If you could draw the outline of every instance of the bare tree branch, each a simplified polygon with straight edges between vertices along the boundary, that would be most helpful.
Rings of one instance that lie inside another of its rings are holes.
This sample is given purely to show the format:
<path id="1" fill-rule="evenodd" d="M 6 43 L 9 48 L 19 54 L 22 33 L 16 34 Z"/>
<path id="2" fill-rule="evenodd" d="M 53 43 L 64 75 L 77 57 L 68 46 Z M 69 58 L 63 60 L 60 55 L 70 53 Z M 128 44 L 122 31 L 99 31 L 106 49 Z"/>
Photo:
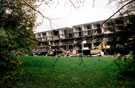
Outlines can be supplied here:
<path id="1" fill-rule="evenodd" d="M 51 29 L 53 29 L 52 24 L 52 22 L 50 18 L 44 15 L 39 11 L 33 7 L 25 1 L 24 2 L 25 4 L 32 9 L 37 12 L 44 18 L 48 19 L 49 20 Z"/>
<path id="2" fill-rule="evenodd" d="M 73 7 L 77 8 L 76 5 L 71 1 L 73 0 L 69 0 L 70 2 L 73 6 Z"/>
<path id="3" fill-rule="evenodd" d="M 115 15 L 126 6 L 130 4 L 135 1 L 135 0 L 133 0 L 129 1 L 129 2 L 125 4 L 112 15 L 107 19 L 103 22 L 101 26 L 103 27 L 103 24 L 113 17 Z"/>
<path id="4" fill-rule="evenodd" d="M 93 8 L 95 5 L 95 0 L 93 0 Z"/>
<path id="5" fill-rule="evenodd" d="M 50 8 L 49 4 L 44 0 L 41 1 L 44 1 L 46 5 Z"/>
<path id="6" fill-rule="evenodd" d="M 43 1 L 42 0 L 38 6 L 37 4 L 37 8 L 41 6 Z"/>

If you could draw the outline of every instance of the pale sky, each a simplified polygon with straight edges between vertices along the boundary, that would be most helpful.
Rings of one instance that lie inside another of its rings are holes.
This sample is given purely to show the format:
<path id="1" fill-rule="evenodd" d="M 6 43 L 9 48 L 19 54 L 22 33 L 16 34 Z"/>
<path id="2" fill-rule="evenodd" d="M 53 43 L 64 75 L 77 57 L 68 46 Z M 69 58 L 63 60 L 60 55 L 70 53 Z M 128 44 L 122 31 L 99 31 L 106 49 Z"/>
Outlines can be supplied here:
<path id="1" fill-rule="evenodd" d="M 40 6 L 39 10 L 46 16 L 50 18 L 52 18 L 52 27 L 51 29 L 50 24 L 48 20 L 47 19 L 43 19 L 40 15 L 38 15 L 37 22 L 44 22 L 39 26 L 37 26 L 37 29 L 36 27 L 35 32 L 40 32 L 50 30 L 59 28 L 68 27 L 72 27 L 74 25 L 82 24 L 92 22 L 106 19 L 114 13 L 115 9 L 114 10 L 113 5 L 108 5 L 108 0 L 95 0 L 94 8 L 93 5 L 93 0 L 85 0 L 85 3 L 84 4 L 80 6 L 81 7 L 77 9 L 71 6 L 72 5 L 68 2 L 69 4 L 64 5 L 63 2 L 62 2 L 58 4 L 55 3 L 51 5 L 49 5 L 49 7 L 44 5 Z"/>

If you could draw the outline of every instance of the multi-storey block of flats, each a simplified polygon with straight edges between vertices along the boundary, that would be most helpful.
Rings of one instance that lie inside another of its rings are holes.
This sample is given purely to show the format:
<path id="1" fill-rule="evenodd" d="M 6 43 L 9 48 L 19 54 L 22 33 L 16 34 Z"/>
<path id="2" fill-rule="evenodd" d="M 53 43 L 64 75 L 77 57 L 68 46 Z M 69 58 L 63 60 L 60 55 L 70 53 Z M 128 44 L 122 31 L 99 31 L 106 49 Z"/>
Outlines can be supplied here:
<path id="1" fill-rule="evenodd" d="M 121 54 L 129 54 L 129 53 L 134 51 L 135 49 L 134 50 L 135 44 L 133 47 L 133 43 L 135 40 L 135 16 L 133 15 L 131 16 L 127 16 L 123 17 L 115 18 L 105 21 L 105 20 L 94 22 L 76 25 L 75 25 L 71 28 L 66 27 L 64 28 L 55 29 L 53 30 L 36 33 L 35 32 L 35 36 L 39 41 L 39 42 L 38 46 L 34 49 L 34 53 L 37 55 L 45 55 L 47 54 L 49 49 L 48 47 L 50 41 L 50 45 L 52 50 L 55 54 L 53 55 L 56 55 L 63 52 L 63 51 L 76 50 L 76 52 L 80 53 L 84 55 L 89 56 L 90 55 L 90 51 L 98 48 L 99 45 L 104 41 L 106 41 L 108 46 L 110 47 L 106 48 L 106 55 L 111 55 L 120 53 Z"/>

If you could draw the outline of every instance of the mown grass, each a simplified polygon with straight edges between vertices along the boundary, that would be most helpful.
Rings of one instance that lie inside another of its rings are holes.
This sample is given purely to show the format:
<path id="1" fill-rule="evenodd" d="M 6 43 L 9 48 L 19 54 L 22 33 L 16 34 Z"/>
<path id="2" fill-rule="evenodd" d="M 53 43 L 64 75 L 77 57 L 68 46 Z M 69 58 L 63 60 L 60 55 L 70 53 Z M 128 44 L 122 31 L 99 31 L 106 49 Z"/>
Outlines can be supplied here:
<path id="1" fill-rule="evenodd" d="M 119 71 L 115 64 L 112 62 L 116 59 L 111 58 L 95 57 L 83 57 L 83 59 L 82 59 L 78 57 L 72 57 L 68 58 L 60 57 L 61 58 L 53 57 L 41 57 L 35 56 L 37 57 L 28 56 L 27 57 L 23 57 L 22 61 L 23 63 L 22 65 L 18 67 L 17 72 L 18 72 L 17 77 L 17 87 L 24 88 L 129 88 L 134 86 L 134 81 L 124 80 L 118 79 L 117 74 Z"/>

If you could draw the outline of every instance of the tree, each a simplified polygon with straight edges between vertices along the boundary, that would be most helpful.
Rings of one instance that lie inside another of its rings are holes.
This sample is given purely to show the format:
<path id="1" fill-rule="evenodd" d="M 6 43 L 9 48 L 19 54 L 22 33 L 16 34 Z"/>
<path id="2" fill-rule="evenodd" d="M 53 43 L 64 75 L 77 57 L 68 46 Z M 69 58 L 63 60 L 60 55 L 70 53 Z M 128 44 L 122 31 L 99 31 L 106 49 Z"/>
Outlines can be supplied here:
<path id="1" fill-rule="evenodd" d="M 33 27 L 35 26 L 35 22 L 36 16 L 35 12 L 24 3 L 27 2 L 34 8 L 35 8 L 34 6 L 35 0 L 0 0 L 0 79 L 3 79 L 1 80 L 0 81 L 0 87 L 6 87 L 13 83 L 9 83 L 14 81 L 9 81 L 14 79 L 13 76 L 16 72 L 16 70 L 15 72 L 16 67 L 19 63 L 18 59 L 20 55 L 30 54 L 30 52 L 34 46 L 35 42 L 36 43 L 34 38 Z M 6 81 L 6 86 L 5 84 Z"/>
<path id="2" fill-rule="evenodd" d="M 123 24 L 122 25 L 121 29 L 123 29 L 129 32 L 131 33 L 129 34 L 126 33 L 127 38 L 133 38 L 132 39 L 132 41 L 130 40 L 130 43 L 129 40 L 127 39 L 128 40 L 126 41 L 131 44 L 126 44 L 128 46 L 124 46 L 126 47 L 130 47 L 134 49 L 135 48 L 133 44 L 135 43 L 135 37 L 133 33 L 134 33 L 134 27 L 135 29 L 134 24 L 135 26 L 134 22 L 135 23 L 134 17 L 135 19 L 135 0 L 110 0 L 110 3 L 114 3 L 115 2 L 117 6 L 117 8 L 119 8 L 115 13 L 106 20 L 105 21 L 104 23 L 109 20 L 111 20 L 111 17 L 115 16 L 116 14 L 120 17 L 119 21 L 118 21 L 114 23 L 112 23 L 114 27 L 115 25 L 115 24 L 120 22 L 120 19 L 122 23 L 119 24 Z M 134 55 L 135 53 L 135 51 L 133 50 Z M 114 30 L 115 32 L 115 27 Z M 129 49 L 131 48 L 127 48 Z M 126 18 L 123 18 L 124 17 Z"/>
<path id="3" fill-rule="evenodd" d="M 36 40 L 34 37 L 33 29 L 35 25 L 36 17 L 36 13 L 39 13 L 44 18 L 48 19 L 50 22 L 51 25 L 51 19 L 42 14 L 42 13 L 35 8 L 39 7 L 42 3 L 48 6 L 53 2 L 61 2 L 58 0 L 0 0 L 0 79 L 3 79 L 1 80 L 0 81 L 0 87 L 6 87 L 10 85 L 12 81 L 9 81 L 14 79 L 13 76 L 15 73 L 16 66 L 19 64 L 18 58 L 20 58 L 19 56 L 23 55 L 30 54 L 30 52 L 34 46 L 35 42 L 36 44 Z M 74 2 L 78 3 L 77 4 L 81 3 L 81 0 L 77 0 L 74 1 L 70 0 L 65 0 L 68 1 L 74 7 L 76 7 L 76 5 Z M 42 2 L 39 4 L 37 4 L 37 2 Z M 6 86 L 5 84 L 6 82 Z M 8 83 L 9 85 L 7 85 Z M 82 0 L 83 1 L 85 0 Z"/>
<path id="4" fill-rule="evenodd" d="M 118 35 L 120 38 L 124 43 L 124 47 L 126 47 L 126 49 L 129 53 L 130 50 L 132 50 L 131 56 L 133 57 L 129 57 L 123 56 L 124 55 L 118 57 L 115 61 L 115 63 L 118 67 L 120 71 L 120 74 L 126 76 L 134 77 L 135 69 L 135 63 L 134 65 L 135 61 L 135 19 L 134 21 L 135 17 L 135 0 L 110 0 L 111 4 L 112 2 L 116 2 L 116 4 L 118 7 L 119 8 L 118 11 L 115 12 L 111 17 L 106 20 L 106 21 L 109 20 L 110 20 L 110 18 L 117 14 L 119 14 L 117 15 L 121 17 L 120 21 L 121 20 L 123 21 L 122 28 L 120 28 L 125 30 L 125 33 L 123 34 L 121 33 Z M 126 19 L 123 18 L 126 17 Z M 115 22 L 114 25 L 115 27 Z M 125 37 L 122 37 L 123 36 Z"/>

